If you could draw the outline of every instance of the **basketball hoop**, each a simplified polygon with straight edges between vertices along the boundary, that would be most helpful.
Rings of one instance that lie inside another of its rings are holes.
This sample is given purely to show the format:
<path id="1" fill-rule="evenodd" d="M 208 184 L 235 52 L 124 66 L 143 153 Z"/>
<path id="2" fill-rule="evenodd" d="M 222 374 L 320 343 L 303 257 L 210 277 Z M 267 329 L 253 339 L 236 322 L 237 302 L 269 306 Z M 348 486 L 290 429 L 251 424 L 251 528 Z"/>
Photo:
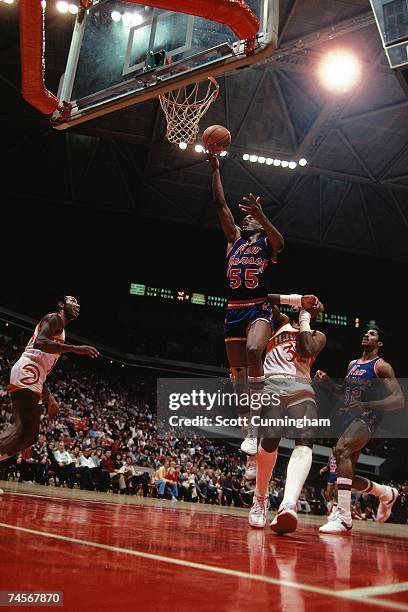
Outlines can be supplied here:
<path id="1" fill-rule="evenodd" d="M 200 82 L 194 83 L 166 93 L 159 96 L 159 100 L 166 117 L 167 125 L 166 135 L 169 142 L 177 144 L 183 142 L 187 144 L 193 144 L 199 131 L 199 123 L 201 118 L 207 111 L 211 103 L 217 98 L 219 91 L 219 87 L 217 81 L 212 77 L 208 77 L 208 83 L 206 91 L 203 96 L 200 93 Z"/>

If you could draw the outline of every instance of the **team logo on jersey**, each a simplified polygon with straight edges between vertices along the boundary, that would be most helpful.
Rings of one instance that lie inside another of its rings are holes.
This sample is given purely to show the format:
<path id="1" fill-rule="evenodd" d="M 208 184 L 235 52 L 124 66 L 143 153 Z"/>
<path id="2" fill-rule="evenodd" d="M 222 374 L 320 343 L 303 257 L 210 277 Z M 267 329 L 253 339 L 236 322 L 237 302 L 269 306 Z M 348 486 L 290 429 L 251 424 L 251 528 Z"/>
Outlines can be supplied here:
<path id="1" fill-rule="evenodd" d="M 30 375 L 25 377 L 21 378 L 20 382 L 25 385 L 32 385 L 36 384 L 39 380 L 40 376 L 40 372 L 37 366 L 33 364 L 28 364 L 22 367 L 22 369 Z"/>

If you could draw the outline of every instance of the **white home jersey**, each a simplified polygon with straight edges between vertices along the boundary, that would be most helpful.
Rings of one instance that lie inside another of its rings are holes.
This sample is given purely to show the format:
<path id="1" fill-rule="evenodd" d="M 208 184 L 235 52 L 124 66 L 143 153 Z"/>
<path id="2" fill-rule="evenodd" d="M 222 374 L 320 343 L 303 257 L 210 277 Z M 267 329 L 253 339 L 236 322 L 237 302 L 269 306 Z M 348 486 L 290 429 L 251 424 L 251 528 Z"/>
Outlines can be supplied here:
<path id="1" fill-rule="evenodd" d="M 305 379 L 311 382 L 310 370 L 314 361 L 314 357 L 302 357 L 297 354 L 297 344 L 300 332 L 289 323 L 280 327 L 274 334 L 268 342 L 266 355 L 264 363 L 264 372 L 266 377 L 279 376 Z"/>
<path id="2" fill-rule="evenodd" d="M 41 329 L 44 319 L 42 319 L 36 327 L 33 334 L 20 358 L 14 365 L 11 371 L 10 378 L 10 390 L 15 391 L 19 389 L 28 389 L 41 396 L 43 385 L 47 376 L 51 371 L 60 357 L 60 353 L 48 353 L 33 348 L 36 339 Z M 65 332 L 63 329 L 62 332 L 53 336 L 51 340 L 63 344 L 65 341 Z"/>

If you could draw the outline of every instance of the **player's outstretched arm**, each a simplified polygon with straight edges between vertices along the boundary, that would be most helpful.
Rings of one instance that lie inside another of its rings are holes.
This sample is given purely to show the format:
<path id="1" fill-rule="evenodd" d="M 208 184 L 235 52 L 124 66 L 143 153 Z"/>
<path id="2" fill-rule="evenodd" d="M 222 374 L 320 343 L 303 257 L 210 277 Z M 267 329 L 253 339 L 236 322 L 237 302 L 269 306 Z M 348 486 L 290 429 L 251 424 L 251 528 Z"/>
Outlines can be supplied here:
<path id="1" fill-rule="evenodd" d="M 272 305 L 288 305 L 305 309 L 311 309 L 319 307 L 319 300 L 316 296 L 312 295 L 288 294 L 268 294 L 268 299 Z"/>
<path id="2" fill-rule="evenodd" d="M 230 209 L 226 201 L 219 170 L 219 161 L 217 156 L 213 154 L 208 154 L 208 160 L 212 169 L 212 189 L 214 198 L 221 227 L 229 244 L 233 244 L 240 236 L 240 230 L 236 225 Z"/>
<path id="3" fill-rule="evenodd" d="M 41 328 L 32 348 L 51 354 L 74 353 L 84 355 L 94 358 L 100 355 L 99 354 L 98 350 L 94 347 L 83 345 L 78 346 L 65 343 L 63 344 L 54 340 L 53 341 L 53 336 L 62 332 L 61 318 L 55 313 L 48 315 L 43 319 Z"/>
<path id="4" fill-rule="evenodd" d="M 334 382 L 325 372 L 321 370 L 317 370 L 315 374 L 314 379 L 317 383 L 321 384 L 327 391 L 333 395 L 340 397 L 344 397 L 344 385 L 339 384 Z"/>
<path id="5" fill-rule="evenodd" d="M 255 197 L 251 192 L 248 196 L 243 198 L 244 204 L 239 205 L 240 209 L 246 214 L 251 215 L 254 219 L 260 223 L 266 234 L 274 257 L 276 257 L 284 249 L 284 239 L 281 233 L 277 229 L 269 220 L 262 210 L 260 197 Z"/>

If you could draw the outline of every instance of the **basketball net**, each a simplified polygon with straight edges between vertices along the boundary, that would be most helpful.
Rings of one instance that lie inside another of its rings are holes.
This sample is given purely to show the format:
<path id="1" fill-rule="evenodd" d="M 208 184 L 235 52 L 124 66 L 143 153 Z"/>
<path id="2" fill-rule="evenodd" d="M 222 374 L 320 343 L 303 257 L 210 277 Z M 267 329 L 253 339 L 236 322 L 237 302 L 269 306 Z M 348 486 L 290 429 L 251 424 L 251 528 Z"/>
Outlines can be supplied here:
<path id="1" fill-rule="evenodd" d="M 217 81 L 212 77 L 208 77 L 208 83 L 206 91 L 200 98 L 200 82 L 185 86 L 160 95 L 159 100 L 166 117 L 167 125 L 166 135 L 169 142 L 177 144 L 183 142 L 187 144 L 194 143 L 199 131 L 199 122 L 208 109 L 211 103 L 217 98 L 219 91 L 219 87 Z"/>

